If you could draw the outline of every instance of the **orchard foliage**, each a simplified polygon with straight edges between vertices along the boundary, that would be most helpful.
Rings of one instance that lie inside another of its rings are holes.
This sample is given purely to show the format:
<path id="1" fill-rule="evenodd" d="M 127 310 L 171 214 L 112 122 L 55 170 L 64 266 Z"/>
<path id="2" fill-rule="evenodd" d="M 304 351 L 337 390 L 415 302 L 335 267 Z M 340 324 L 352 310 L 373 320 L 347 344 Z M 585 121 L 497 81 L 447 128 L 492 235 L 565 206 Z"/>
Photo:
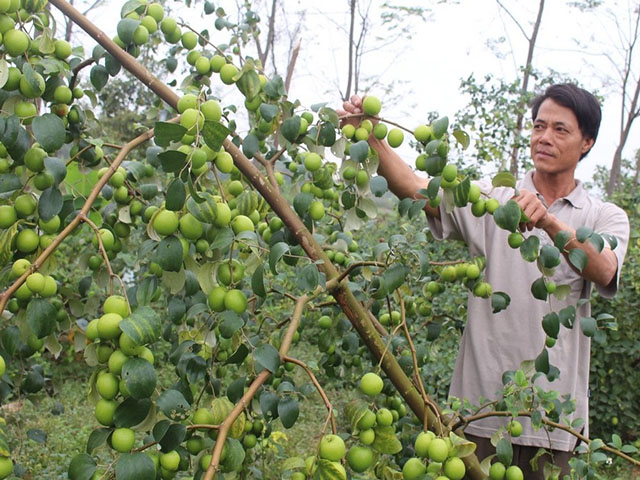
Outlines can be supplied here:
<path id="1" fill-rule="evenodd" d="M 115 39 L 110 40 L 62 0 L 50 2 L 100 43 L 86 59 L 82 49 L 59 39 L 43 2 L 11 0 L 0 6 L 2 113 L 0 121 L 0 280 L 2 396 L 5 400 L 37 393 L 46 385 L 43 364 L 68 349 L 95 369 L 87 387 L 95 412 L 95 428 L 69 464 L 69 479 L 154 479 L 188 475 L 203 479 L 261 476 L 257 460 L 268 456 L 274 430 L 294 428 L 309 387 L 292 374 L 298 368 L 319 394 L 328 411 L 316 451 L 269 466 L 287 478 L 344 479 L 361 473 L 378 478 L 418 478 L 424 474 L 456 480 L 466 473 L 476 479 L 503 468 L 509 478 L 518 478 L 519 468 L 513 465 L 510 438 L 519 435 L 516 420 L 497 433 L 498 457 L 479 464 L 459 427 L 477 408 L 460 399 L 442 409 L 431 397 L 439 388 L 424 384 L 430 345 L 446 323 L 434 313 L 435 298 L 447 289 L 466 290 L 491 302 L 495 312 L 509 307 L 510 297 L 483 281 L 484 259 L 434 258 L 431 235 L 423 229 L 408 229 L 374 240 L 356 237 L 375 220 L 388 184 L 375 174 L 379 160 L 366 141 L 371 134 L 399 147 L 409 134 L 416 140 L 416 168 L 433 176 L 428 189 L 396 204 L 400 216 L 413 223 L 423 222 L 423 208 L 443 203 L 447 211 L 470 205 L 475 216 L 492 215 L 497 225 L 513 233 L 512 248 L 519 248 L 525 261 L 538 261 L 541 277 L 531 288 L 536 299 L 567 295 L 567 287 L 549 282 L 565 244 L 540 248 L 538 241 L 516 237 L 522 213 L 514 200 L 501 205 L 450 162 L 470 145 L 469 136 L 442 117 L 409 130 L 381 117 L 382 101 L 370 96 L 356 125 L 342 125 L 337 112 L 322 102 L 308 107 L 288 97 L 281 77 L 267 74 L 250 55 L 252 36 L 258 34 L 259 16 L 246 6 L 239 24 L 208 1 L 203 6 L 216 32 L 197 32 L 168 15 L 161 4 L 130 0 L 123 5 Z M 540 319 L 549 339 L 538 358 L 504 377 L 509 396 L 494 406 L 499 416 L 531 416 L 540 427 L 570 428 L 556 423 L 572 407 L 553 392 L 530 394 L 535 377 L 560 373 L 547 359 L 560 328 L 574 328 L 570 310 Z M 99 123 L 98 94 L 123 68 L 158 95 L 154 127 L 118 146 L 94 134 Z M 170 44 L 166 70 L 180 76 L 178 95 L 135 60 L 151 43 Z M 361 377 L 362 395 L 345 406 L 341 425 L 322 386 L 329 376 L 352 384 Z M 576 476 L 593 476 L 593 465 L 604 461 L 601 449 L 622 453 L 615 439 L 612 447 L 592 442 L 587 461 L 575 461 Z M 0 478 L 6 478 L 13 467 L 4 430 L 0 429 Z M 585 335 L 599 337 L 609 325 L 609 315 L 579 323 Z M 296 343 L 304 342 L 314 360 L 308 364 L 289 354 Z M 515 178 L 503 172 L 493 179 L 493 187 L 515 188 Z M 583 228 L 578 238 L 603 248 L 604 238 Z M 215 95 L 222 88 L 241 100 L 228 104 Z M 585 258 L 576 252 L 569 257 L 576 269 L 584 268 Z"/>

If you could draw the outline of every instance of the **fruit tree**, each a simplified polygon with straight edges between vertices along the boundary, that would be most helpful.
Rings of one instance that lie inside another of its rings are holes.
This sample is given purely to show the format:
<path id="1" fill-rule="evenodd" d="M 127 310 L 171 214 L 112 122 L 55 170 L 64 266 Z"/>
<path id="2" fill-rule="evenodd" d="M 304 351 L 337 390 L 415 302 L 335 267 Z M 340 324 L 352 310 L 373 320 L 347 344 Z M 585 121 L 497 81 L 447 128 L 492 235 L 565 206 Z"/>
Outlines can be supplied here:
<path id="1" fill-rule="evenodd" d="M 268 466 L 284 478 L 425 478 L 521 478 L 522 472 L 512 462 L 511 440 L 522 430 L 517 417 L 529 417 L 541 428 L 563 428 L 582 438 L 585 456 L 572 462 L 577 476 L 587 478 L 612 454 L 636 463 L 635 448 L 615 437 L 608 443 L 581 437 L 577 426 L 562 423 L 572 404 L 533 387 L 537 377 L 558 373 L 547 357 L 561 328 L 574 328 L 570 309 L 540 319 L 548 338 L 537 359 L 523 359 L 522 369 L 505 373 L 504 397 L 481 410 L 460 398 L 442 406 L 429 394 L 420 370 L 428 360 L 428 342 L 438 335 L 432 301 L 448 288 L 461 288 L 491 303 L 495 312 L 509 308 L 510 298 L 483 280 L 484 258 L 429 258 L 430 235 L 421 228 L 377 240 L 357 233 L 371 226 L 388 185 L 376 174 L 377 158 L 366 141 L 372 134 L 397 148 L 410 137 L 417 152 L 416 167 L 434 178 L 418 199 L 394 202 L 399 214 L 418 224 L 427 203 L 453 209 L 470 205 L 475 216 L 489 215 L 512 235 L 506 248 L 519 248 L 524 261 L 538 261 L 541 276 L 531 289 L 537 299 L 567 295 L 567 287 L 550 281 L 565 245 L 545 246 L 516 232 L 523 215 L 514 201 L 501 205 L 480 190 L 454 162 L 456 152 L 469 147 L 470 137 L 441 116 L 411 130 L 383 116 L 383 102 L 370 95 L 354 127 L 325 103 L 306 106 L 288 96 L 280 76 L 268 74 L 251 54 L 252 37 L 259 34 L 259 17 L 245 4 L 241 22 L 235 23 L 210 2 L 189 7 L 209 14 L 216 33 L 197 31 L 169 15 L 161 4 L 140 0 L 123 2 L 116 35 L 112 40 L 63 0 L 8 0 L 0 5 L 0 80 L 2 107 L 0 118 L 0 364 L 3 398 L 34 394 L 46 384 L 42 365 L 66 350 L 95 369 L 87 387 L 96 414 L 85 452 L 75 452 L 67 473 L 70 479 L 250 478 L 258 458 L 268 458 L 274 428 L 295 428 L 305 396 L 299 378 L 308 379 L 328 412 L 314 451 Z M 124 70 L 157 95 L 152 126 L 120 145 L 100 137 L 98 93 Z M 505 416 L 505 428 L 496 433 L 497 455 L 479 463 L 472 443 L 464 439 L 464 425 L 486 415 Z M 59 37 L 50 11 L 55 8 L 87 33 L 97 44 L 89 56 Z M 184 74 L 180 82 L 165 83 L 136 60 L 150 47 L 170 52 L 162 68 Z M 338 412 L 322 386 L 330 376 L 353 388 L 353 398 Z M 6 432 L 0 425 L 0 478 L 7 478 L 14 468 Z M 609 314 L 576 325 L 587 335 L 602 335 L 612 324 Z M 578 239 L 603 247 L 605 239 L 597 233 L 583 228 Z M 515 178 L 502 172 L 492 180 L 495 188 L 515 188 Z M 213 93 L 223 87 L 242 100 L 225 103 Z M 309 361 L 293 356 L 294 346 L 303 342 Z M 584 258 L 577 253 L 570 258 L 576 269 L 584 268 Z"/>

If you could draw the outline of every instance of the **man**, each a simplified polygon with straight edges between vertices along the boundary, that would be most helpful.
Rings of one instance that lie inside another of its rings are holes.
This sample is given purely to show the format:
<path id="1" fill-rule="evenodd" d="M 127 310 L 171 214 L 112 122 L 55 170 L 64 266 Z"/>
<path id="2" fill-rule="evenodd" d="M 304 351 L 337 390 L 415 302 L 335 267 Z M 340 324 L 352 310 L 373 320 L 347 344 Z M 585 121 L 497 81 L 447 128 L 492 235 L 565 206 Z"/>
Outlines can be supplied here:
<path id="1" fill-rule="evenodd" d="M 558 285 L 571 285 L 571 294 L 563 301 L 551 296 L 547 303 L 533 298 L 530 292 L 531 284 L 542 275 L 534 263 L 525 263 L 517 249 L 507 248 L 508 232 L 497 227 L 491 216 L 474 217 L 468 207 L 455 209 L 450 215 L 441 207 L 425 207 L 431 231 L 436 239 L 460 239 L 466 242 L 472 255 L 487 255 L 485 277 L 495 291 L 505 291 L 511 298 L 511 307 L 494 315 L 489 300 L 469 296 L 467 325 L 463 335 L 449 394 L 479 404 L 480 399 L 496 399 L 496 392 L 502 388 L 502 372 L 516 370 L 522 361 L 536 358 L 544 348 L 546 336 L 540 324 L 544 315 L 571 305 L 576 306 L 579 299 L 589 297 L 593 283 L 602 296 L 611 297 L 615 294 L 629 236 L 629 224 L 626 214 L 618 207 L 590 196 L 574 175 L 578 163 L 591 149 L 597 137 L 601 115 L 600 105 L 592 94 L 571 84 L 552 85 L 532 103 L 531 155 L 534 167 L 518 184 L 516 197 L 513 189 L 504 187 L 492 189 L 490 182 L 479 182 L 483 194 L 497 198 L 502 205 L 511 198 L 515 199 L 530 220 L 520 226 L 525 236 L 537 235 L 542 245 L 552 244 L 559 231 L 570 232 L 570 238 L 565 247 L 566 252 L 578 248 L 585 252 L 588 260 L 586 268 L 580 273 L 565 259 L 555 270 L 552 280 Z M 576 402 L 575 412 L 569 419 L 588 418 L 588 381 L 591 339 L 582 334 L 579 326 L 580 318 L 590 316 L 590 303 L 578 306 L 574 329 L 561 328 L 557 344 L 549 350 L 550 363 L 560 369 L 560 377 L 552 383 L 538 379 L 536 385 L 570 395 Z M 526 479 L 543 479 L 542 466 L 548 458 L 539 460 L 537 472 L 532 471 L 529 462 L 541 447 L 552 450 L 554 464 L 560 465 L 566 474 L 569 470 L 567 462 L 576 443 L 575 437 L 560 430 L 534 430 L 527 418 L 519 418 L 524 426 L 524 434 L 514 439 L 514 462 L 520 466 Z M 428 186 L 428 180 L 419 176 L 384 142 L 372 137 L 369 141 L 380 157 L 378 173 L 387 179 L 390 189 L 400 198 L 417 197 L 417 191 Z M 479 446 L 476 452 L 481 459 L 495 452 L 488 438 L 507 421 L 496 416 L 469 424 L 464 433 Z M 590 242 L 580 243 L 575 236 L 576 228 L 586 226 L 601 234 L 609 234 L 617 238 L 618 246 L 613 250 L 607 246 L 599 253 Z M 362 113 L 361 99 L 356 96 L 344 103 L 345 115 Z"/>

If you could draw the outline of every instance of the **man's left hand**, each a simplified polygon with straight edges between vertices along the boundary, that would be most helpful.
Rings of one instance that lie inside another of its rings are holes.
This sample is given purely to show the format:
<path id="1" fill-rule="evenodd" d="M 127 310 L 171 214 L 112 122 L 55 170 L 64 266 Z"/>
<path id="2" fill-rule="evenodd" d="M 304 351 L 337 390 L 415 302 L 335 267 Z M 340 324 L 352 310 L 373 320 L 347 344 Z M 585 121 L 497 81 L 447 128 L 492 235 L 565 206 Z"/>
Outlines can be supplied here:
<path id="1" fill-rule="evenodd" d="M 528 222 L 519 224 L 522 231 L 527 230 L 531 230 L 534 228 L 540 228 L 544 229 L 551 219 L 551 216 L 548 212 L 547 208 L 534 192 L 523 189 L 518 196 L 514 197 L 515 200 L 528 218 Z"/>

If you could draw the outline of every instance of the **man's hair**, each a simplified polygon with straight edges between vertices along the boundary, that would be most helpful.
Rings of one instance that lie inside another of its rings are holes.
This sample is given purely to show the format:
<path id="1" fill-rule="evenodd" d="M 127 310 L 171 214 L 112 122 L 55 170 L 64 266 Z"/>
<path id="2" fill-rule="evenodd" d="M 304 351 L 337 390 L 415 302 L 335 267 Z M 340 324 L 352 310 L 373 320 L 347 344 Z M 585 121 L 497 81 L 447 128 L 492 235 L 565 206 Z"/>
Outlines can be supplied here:
<path id="1" fill-rule="evenodd" d="M 532 103 L 532 119 L 535 121 L 541 104 L 547 99 L 551 99 L 560 105 L 570 109 L 575 115 L 578 121 L 579 127 L 584 138 L 591 138 L 595 142 L 597 138 L 601 120 L 601 107 L 599 102 L 595 96 L 586 90 L 570 83 L 558 84 L 549 86 L 544 93 L 536 97 Z M 589 150 L 582 155 L 581 159 L 588 155 Z"/>

